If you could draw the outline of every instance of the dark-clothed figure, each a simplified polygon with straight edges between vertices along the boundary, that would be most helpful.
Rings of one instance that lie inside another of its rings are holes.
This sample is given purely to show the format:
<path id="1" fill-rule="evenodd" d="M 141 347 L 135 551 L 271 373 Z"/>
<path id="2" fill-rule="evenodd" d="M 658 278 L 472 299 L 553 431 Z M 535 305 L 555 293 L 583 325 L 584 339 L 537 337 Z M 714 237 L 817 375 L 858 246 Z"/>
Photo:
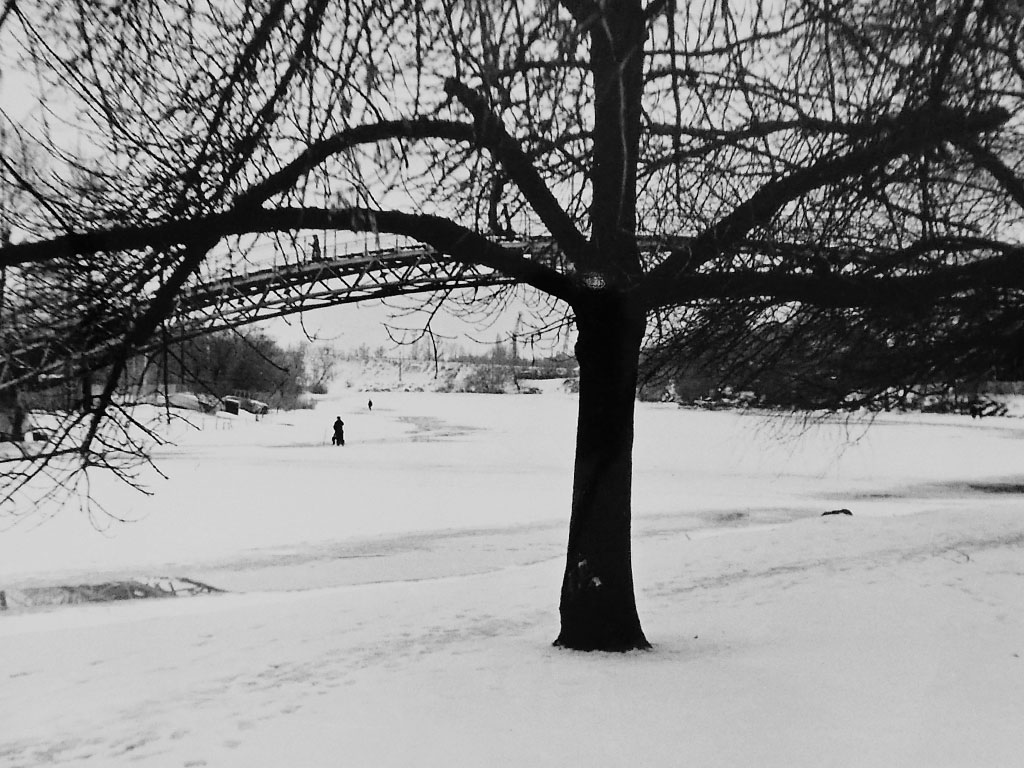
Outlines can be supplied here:
<path id="1" fill-rule="evenodd" d="M 371 398 L 369 401 L 368 399 L 368 410 L 371 411 L 372 411 L 373 406 L 373 402 Z"/>
<path id="2" fill-rule="evenodd" d="M 332 442 L 334 445 L 345 446 L 344 433 L 344 422 L 338 416 L 333 426 L 333 433 Z"/>

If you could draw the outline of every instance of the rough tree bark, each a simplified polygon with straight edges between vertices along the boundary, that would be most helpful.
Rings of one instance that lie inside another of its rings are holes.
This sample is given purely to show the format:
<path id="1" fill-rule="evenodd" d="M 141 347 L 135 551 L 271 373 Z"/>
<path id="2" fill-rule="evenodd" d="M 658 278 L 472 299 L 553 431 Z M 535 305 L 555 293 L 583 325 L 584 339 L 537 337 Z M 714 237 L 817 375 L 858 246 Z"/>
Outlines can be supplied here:
<path id="1" fill-rule="evenodd" d="M 639 355 L 644 329 L 644 313 L 630 304 L 622 292 L 606 290 L 577 309 L 577 360 L 581 370 L 574 482 L 567 559 L 560 600 L 561 630 L 555 645 L 580 650 L 625 651 L 650 647 L 641 628 L 634 597 L 630 543 L 633 422 Z"/>

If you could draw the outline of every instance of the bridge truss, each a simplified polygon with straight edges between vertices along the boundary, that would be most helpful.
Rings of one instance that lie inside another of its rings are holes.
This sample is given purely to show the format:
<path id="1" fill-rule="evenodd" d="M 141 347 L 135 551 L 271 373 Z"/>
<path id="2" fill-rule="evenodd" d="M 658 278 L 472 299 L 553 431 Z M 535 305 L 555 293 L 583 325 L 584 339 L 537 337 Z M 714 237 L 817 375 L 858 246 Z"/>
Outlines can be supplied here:
<path id="1" fill-rule="evenodd" d="M 507 286 L 516 281 L 483 266 L 460 263 L 412 240 L 385 237 L 329 244 L 322 251 L 317 237 L 310 236 L 279 241 L 268 247 L 236 250 L 229 259 L 213 254 L 202 274 L 178 296 L 170 337 L 179 341 L 214 332 L 297 313 L 350 303 L 420 293 Z M 107 329 L 95 329 L 96 335 L 89 345 L 75 351 L 67 348 L 77 319 L 67 318 L 34 334 L 26 334 L 8 360 L 0 361 L 0 399 L 6 391 L 51 389 L 78 378 L 81 368 L 103 368 L 125 327 L 115 322 Z M 550 240 L 528 239 L 517 241 L 506 240 L 503 244 L 514 252 L 552 264 L 555 258 Z M 168 343 L 167 335 L 157 334 L 135 352 L 151 353 Z"/>
<path id="2" fill-rule="evenodd" d="M 177 315 L 188 333 L 204 333 L 337 305 L 417 293 L 511 285 L 514 280 L 485 267 L 457 262 L 422 244 L 403 244 L 396 241 L 390 248 L 334 248 L 330 254 L 322 254 L 307 241 L 294 251 L 298 254 L 294 260 L 249 269 L 241 273 L 223 271 L 186 289 L 178 300 Z M 543 258 L 550 263 L 550 241 L 508 241 L 505 246 L 529 258 Z"/>

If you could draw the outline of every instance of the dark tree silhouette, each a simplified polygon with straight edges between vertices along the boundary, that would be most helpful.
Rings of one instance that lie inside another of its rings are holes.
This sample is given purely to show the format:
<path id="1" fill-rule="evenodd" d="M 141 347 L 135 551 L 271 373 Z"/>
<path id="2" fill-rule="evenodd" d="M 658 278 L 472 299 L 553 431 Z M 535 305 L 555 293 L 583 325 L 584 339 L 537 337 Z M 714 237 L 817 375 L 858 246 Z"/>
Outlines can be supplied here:
<path id="1" fill-rule="evenodd" d="M 922 3 L 894 0 L 707 3 L 571 0 L 530 3 L 472 0 L 437 3 L 273 0 L 208 6 L 181 0 L 68 6 L 42 1 L 30 13 L 11 3 L 3 31 L 4 64 L 39 72 L 38 94 L 51 97 L 55 115 L 86 132 L 87 140 L 10 128 L 49 152 L 46 167 L 24 168 L 4 155 L 2 181 L 32 203 L 10 222 L 15 242 L 0 248 L 0 265 L 18 276 L 20 301 L 31 302 L 48 273 L 74 274 L 63 307 L 99 307 L 101 321 L 41 308 L 9 353 L 1 388 L 12 390 L 42 371 L 102 372 L 106 384 L 80 429 L 68 430 L 37 463 L 71 452 L 86 467 L 107 455 L 104 427 L 117 417 L 115 391 L 133 355 L 178 322 L 176 298 L 226 260 L 244 260 L 249 244 L 269 240 L 286 250 L 298 232 L 341 230 L 409 236 L 456 261 L 486 266 L 563 303 L 576 323 L 580 389 L 575 475 L 558 644 L 577 649 L 623 650 L 647 647 L 635 607 L 630 548 L 633 411 L 641 346 L 723 353 L 778 319 L 823 341 L 801 347 L 809 357 L 853 338 L 852 327 L 890 334 L 894 358 L 906 340 L 922 360 L 939 345 L 959 343 L 963 355 L 934 354 L 978 370 L 993 363 L 978 345 L 995 334 L 1000 357 L 1020 339 L 1022 167 L 1022 21 L 1018 5 L 981 0 Z M 506 241 L 511 231 L 548 237 L 559 258 L 531 259 Z M 899 332 L 906 316 L 922 331 L 937 323 L 933 340 Z M 91 272 L 102 273 L 100 302 L 90 298 Z M 932 375 L 925 365 L 906 376 Z"/>

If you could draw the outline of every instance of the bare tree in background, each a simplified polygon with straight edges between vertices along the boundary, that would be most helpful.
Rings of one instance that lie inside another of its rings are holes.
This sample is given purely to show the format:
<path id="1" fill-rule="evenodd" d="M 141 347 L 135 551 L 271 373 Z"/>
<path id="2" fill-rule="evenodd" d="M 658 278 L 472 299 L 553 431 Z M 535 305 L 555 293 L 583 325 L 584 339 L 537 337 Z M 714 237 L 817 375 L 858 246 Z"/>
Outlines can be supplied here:
<path id="1" fill-rule="evenodd" d="M 763 324 L 785 319 L 794 337 L 848 343 L 850 327 L 884 334 L 897 355 L 906 316 L 935 337 L 911 336 L 915 358 L 955 337 L 966 354 L 943 355 L 914 374 L 935 375 L 944 361 L 980 368 L 992 363 L 975 341 L 993 333 L 1010 349 L 1020 342 L 1021 239 L 1022 16 L 1015 3 L 803 0 L 795 2 L 566 1 L 522 3 L 497 0 L 209 3 L 181 0 L 145 0 L 136 4 L 8 5 L 3 56 L 35 73 L 37 93 L 74 104 L 50 114 L 51 133 L 34 137 L 50 153 L 46 170 L 19 174 L 5 156 L 3 184 L 16 186 L 34 205 L 11 222 L 17 242 L 0 248 L 0 265 L 19 276 L 26 302 L 57 273 L 67 300 L 25 333 L 28 372 L 4 374 L 3 389 L 60 365 L 72 376 L 103 370 L 106 384 L 82 422 L 36 458 L 36 465 L 80 470 L 108 458 L 130 433 L 114 396 L 133 355 L 176 320 L 176 297 L 205 275 L 215 253 L 242 259 L 253 237 L 286 239 L 302 231 L 346 230 L 409 236 L 460 262 L 484 265 L 557 300 L 575 319 L 580 386 L 575 476 L 558 645 L 581 649 L 623 650 L 647 647 L 635 606 L 630 549 L 633 412 L 641 346 L 723 356 Z M 529 259 L 506 242 L 517 226 L 551 239 L 559 258 Z M 86 138 L 68 142 L 63 125 Z"/>
<path id="2" fill-rule="evenodd" d="M 321 394 L 326 392 L 329 384 L 334 377 L 341 354 L 333 346 L 321 343 L 314 346 L 309 352 L 308 369 L 307 377 L 310 390 L 315 393 Z"/>

